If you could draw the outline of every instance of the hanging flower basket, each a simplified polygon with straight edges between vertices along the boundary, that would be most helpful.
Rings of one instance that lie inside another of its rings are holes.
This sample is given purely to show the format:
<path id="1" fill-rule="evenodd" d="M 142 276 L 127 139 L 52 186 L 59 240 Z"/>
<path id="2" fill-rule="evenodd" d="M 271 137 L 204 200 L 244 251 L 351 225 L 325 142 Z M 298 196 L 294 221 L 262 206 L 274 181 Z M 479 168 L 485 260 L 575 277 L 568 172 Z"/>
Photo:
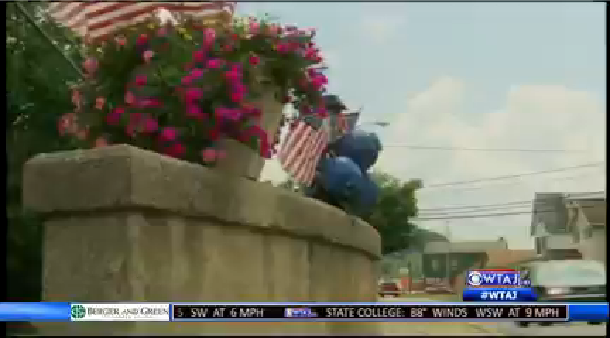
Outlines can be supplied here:
<path id="1" fill-rule="evenodd" d="M 162 24 L 152 17 L 148 21 L 118 32 L 102 41 L 88 44 L 88 59 L 82 64 L 87 78 L 73 86 L 72 99 L 75 106 L 74 112 L 64 115 L 59 123 L 60 133 L 79 139 L 86 146 L 102 146 L 113 143 L 127 143 L 188 161 L 216 167 L 231 174 L 258 178 L 265 158 L 271 157 L 276 150 L 278 130 L 283 120 L 283 106 L 292 103 L 301 114 L 327 115 L 322 98 L 327 80 L 320 70 L 321 57 L 313 41 L 315 32 L 276 24 L 266 19 L 247 18 L 234 20 L 230 25 L 206 26 L 192 19 L 186 19 L 176 25 Z"/>

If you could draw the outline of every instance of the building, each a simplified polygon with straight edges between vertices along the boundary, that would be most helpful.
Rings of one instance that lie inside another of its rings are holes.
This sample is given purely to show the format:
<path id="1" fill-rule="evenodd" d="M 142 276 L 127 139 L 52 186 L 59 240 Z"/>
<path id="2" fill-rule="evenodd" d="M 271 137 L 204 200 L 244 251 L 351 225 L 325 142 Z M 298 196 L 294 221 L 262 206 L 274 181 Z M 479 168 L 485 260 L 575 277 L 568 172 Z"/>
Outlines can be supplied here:
<path id="1" fill-rule="evenodd" d="M 501 236 L 497 241 L 478 241 L 458 242 L 452 243 L 441 241 L 427 243 L 424 249 L 423 256 L 423 272 L 427 284 L 431 285 L 436 284 L 452 284 L 456 277 L 466 270 L 477 268 L 484 268 L 487 264 L 489 257 L 488 252 L 498 250 L 508 250 L 506 240 Z"/>
<path id="2" fill-rule="evenodd" d="M 583 259 L 588 259 L 597 260 L 606 264 L 607 248 L 606 217 L 606 201 L 605 196 L 590 196 L 566 197 L 566 205 L 568 212 L 568 218 L 567 229 L 572 237 L 572 242 L 575 244 Z"/>
<path id="3" fill-rule="evenodd" d="M 568 211 L 566 205 L 566 197 L 564 193 L 536 193 L 533 204 L 531 227 L 531 234 L 535 239 L 535 248 L 536 252 L 541 258 L 548 259 L 559 259 L 580 258 L 580 253 L 577 245 L 573 242 L 572 235 L 568 230 L 567 226 L 568 222 Z"/>

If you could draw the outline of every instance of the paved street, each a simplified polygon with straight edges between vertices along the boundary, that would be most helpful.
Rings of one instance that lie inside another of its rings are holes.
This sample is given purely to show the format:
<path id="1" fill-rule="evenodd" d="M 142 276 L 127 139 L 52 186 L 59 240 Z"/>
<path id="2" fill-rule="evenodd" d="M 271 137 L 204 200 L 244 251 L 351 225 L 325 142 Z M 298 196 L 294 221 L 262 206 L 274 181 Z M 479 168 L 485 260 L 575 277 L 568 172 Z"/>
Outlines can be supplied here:
<path id="1" fill-rule="evenodd" d="M 523 328 L 516 326 L 513 322 L 491 323 L 478 323 L 474 322 L 470 323 L 450 323 L 446 322 L 442 323 L 383 323 L 383 331 L 385 335 L 429 335 L 433 336 L 438 335 L 450 335 L 454 336 L 466 335 L 470 336 L 474 335 L 481 336 L 584 336 L 606 336 L 606 324 L 600 325 L 589 325 L 585 323 L 579 323 L 557 324 L 550 326 L 541 326 L 534 324 L 527 328 Z M 424 298 L 407 297 L 409 298 L 380 298 L 379 301 L 388 302 L 427 302 L 431 300 Z"/>
<path id="2" fill-rule="evenodd" d="M 607 326 L 606 324 L 600 325 L 589 325 L 586 323 L 578 323 L 556 324 L 549 326 L 532 325 L 527 328 L 522 328 L 517 326 L 512 323 L 499 323 L 496 329 L 505 335 L 516 336 L 605 336 Z"/>

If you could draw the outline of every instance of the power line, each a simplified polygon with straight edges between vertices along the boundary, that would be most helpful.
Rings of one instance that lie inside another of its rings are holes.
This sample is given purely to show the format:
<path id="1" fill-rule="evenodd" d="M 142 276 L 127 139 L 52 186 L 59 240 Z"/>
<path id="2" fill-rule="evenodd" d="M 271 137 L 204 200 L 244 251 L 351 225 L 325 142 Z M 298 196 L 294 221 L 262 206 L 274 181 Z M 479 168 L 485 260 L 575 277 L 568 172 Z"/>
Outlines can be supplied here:
<path id="1" fill-rule="evenodd" d="M 508 148 L 475 148 L 463 147 L 441 146 L 421 146 L 417 145 L 395 144 L 384 144 L 383 147 L 396 148 L 404 148 L 416 150 L 428 150 L 451 151 L 471 151 L 494 152 L 520 152 L 551 153 L 583 153 L 588 151 L 586 150 L 564 149 L 530 149 Z"/>
<path id="2" fill-rule="evenodd" d="M 545 200 L 553 200 L 553 197 L 539 197 L 538 199 L 532 200 L 520 200 L 497 203 L 486 204 L 466 205 L 459 205 L 417 209 L 420 211 L 428 212 L 443 211 L 476 209 L 484 209 L 502 207 L 508 207 L 513 208 L 517 207 L 530 205 L 535 202 L 541 202 Z M 604 191 L 594 191 L 592 192 L 570 193 L 569 196 L 572 197 L 586 196 L 594 194 L 601 194 L 606 192 Z"/>
<path id="3" fill-rule="evenodd" d="M 448 187 L 445 189 L 450 189 L 453 191 L 474 191 L 483 189 L 494 188 L 501 186 L 518 184 L 527 183 L 523 181 L 498 181 L 493 183 L 477 186 L 458 186 Z M 601 167 L 596 169 L 601 169 L 604 171 L 601 173 L 589 173 L 587 172 L 575 175 L 554 177 L 545 177 L 539 178 L 539 180 L 550 181 L 569 181 L 577 179 L 584 177 L 590 177 L 593 175 L 606 175 L 605 167 Z M 444 192 L 446 190 L 436 190 L 433 189 L 429 190 L 420 191 L 424 193 Z"/>
<path id="4" fill-rule="evenodd" d="M 506 175 L 493 177 L 489 177 L 471 180 L 457 181 L 434 184 L 425 186 L 420 189 L 427 189 L 443 187 L 460 185 L 464 185 L 482 182 L 491 181 L 495 181 L 516 178 L 527 176 L 532 176 L 566 171 L 579 169 L 599 166 L 605 163 L 603 162 L 597 162 L 584 164 L 575 166 L 551 169 L 533 172 L 517 174 Z"/>
<path id="5" fill-rule="evenodd" d="M 481 218 L 500 217 L 520 215 L 532 214 L 532 210 L 528 211 L 511 212 L 497 213 L 480 214 L 462 215 L 445 216 L 437 217 L 413 218 L 412 221 L 427 221 L 444 220 L 467 219 Z M 558 211 L 557 208 L 549 208 L 547 209 L 537 210 L 536 213 L 553 213 Z M 581 206 L 582 209 L 590 208 L 594 208 L 596 206 Z"/>

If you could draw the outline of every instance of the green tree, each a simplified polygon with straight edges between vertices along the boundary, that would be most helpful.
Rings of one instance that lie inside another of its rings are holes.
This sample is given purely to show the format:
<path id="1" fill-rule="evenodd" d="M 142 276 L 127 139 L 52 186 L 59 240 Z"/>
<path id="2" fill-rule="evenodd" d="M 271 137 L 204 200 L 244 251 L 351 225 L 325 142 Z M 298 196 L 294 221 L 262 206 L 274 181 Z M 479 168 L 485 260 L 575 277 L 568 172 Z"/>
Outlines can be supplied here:
<path id="1" fill-rule="evenodd" d="M 7 202 L 6 206 L 8 221 L 7 256 L 7 289 L 10 300 L 35 301 L 40 299 L 41 281 L 41 241 L 42 235 L 40 221 L 35 215 L 24 211 L 21 202 L 22 167 L 26 160 L 37 154 L 74 148 L 70 141 L 58 135 L 57 124 L 59 116 L 72 110 L 72 106 L 68 82 L 77 79 L 78 75 L 70 65 L 54 47 L 40 35 L 39 31 L 25 19 L 14 3 L 6 4 L 6 53 L 7 121 L 6 140 L 8 169 L 7 178 Z M 29 2 L 20 2 L 42 28 L 65 53 L 80 65 L 80 54 L 77 46 L 66 39 L 67 32 L 53 23 L 46 20 L 42 12 L 43 3 Z"/>
<path id="2" fill-rule="evenodd" d="M 380 234 L 382 241 L 382 254 L 386 255 L 395 252 L 406 249 L 416 241 L 414 237 L 417 227 L 409 221 L 417 215 L 417 200 L 415 194 L 416 190 L 422 187 L 422 182 L 419 180 L 412 180 L 405 182 L 385 173 L 375 172 L 372 177 L 379 187 L 379 195 L 377 203 L 372 212 L 372 213 L 364 219 L 375 228 Z"/>

